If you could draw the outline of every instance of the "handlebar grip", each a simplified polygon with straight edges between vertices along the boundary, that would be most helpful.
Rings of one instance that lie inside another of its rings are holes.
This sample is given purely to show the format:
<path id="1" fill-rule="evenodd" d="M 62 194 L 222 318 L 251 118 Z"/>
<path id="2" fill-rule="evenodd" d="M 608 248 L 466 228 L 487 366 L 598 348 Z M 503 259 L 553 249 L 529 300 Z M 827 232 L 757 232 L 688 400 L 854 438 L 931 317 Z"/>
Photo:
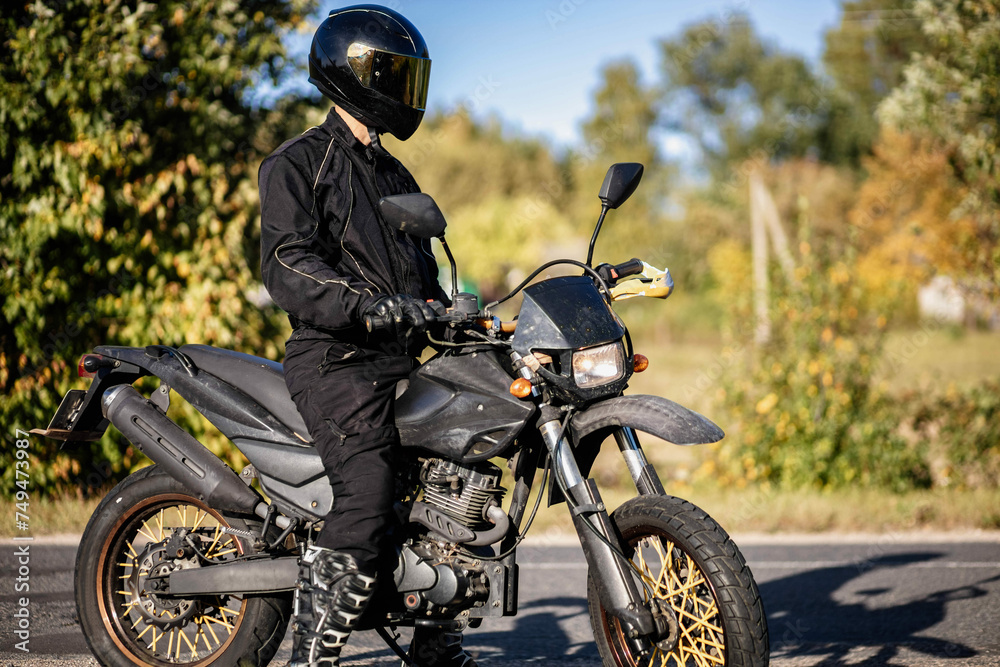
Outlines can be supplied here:
<path id="1" fill-rule="evenodd" d="M 381 316 L 376 314 L 367 314 L 363 316 L 363 322 L 366 330 L 370 333 L 380 330 L 392 330 L 394 326 L 397 326 L 397 322 L 401 322 L 400 326 L 406 326 L 408 321 L 404 316 L 404 319 L 395 321 L 390 317 Z M 428 301 L 427 303 L 435 315 L 426 318 L 427 323 L 444 323 L 465 321 L 466 316 L 462 314 L 449 312 L 441 302 L 437 301 Z"/>
<path id="2" fill-rule="evenodd" d="M 370 333 L 378 330 L 387 328 L 390 323 L 390 319 L 375 315 L 364 315 L 364 324 L 368 332 Z"/>
<path id="3" fill-rule="evenodd" d="M 623 263 L 612 266 L 612 274 L 615 279 L 620 279 L 629 276 L 638 274 L 642 272 L 644 268 L 643 262 L 637 258 L 634 258 Z"/>

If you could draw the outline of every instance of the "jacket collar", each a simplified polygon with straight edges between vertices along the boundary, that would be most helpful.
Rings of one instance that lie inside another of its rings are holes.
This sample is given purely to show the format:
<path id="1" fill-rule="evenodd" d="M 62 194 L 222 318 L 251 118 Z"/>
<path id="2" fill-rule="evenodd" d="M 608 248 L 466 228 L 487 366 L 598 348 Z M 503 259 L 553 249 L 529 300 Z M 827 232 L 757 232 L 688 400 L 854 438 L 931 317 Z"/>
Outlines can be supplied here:
<path id="1" fill-rule="evenodd" d="M 360 142 L 337 112 L 335 108 L 331 107 L 327 117 L 320 127 L 328 134 L 339 139 L 341 144 L 361 154 L 366 152 L 367 146 Z"/>

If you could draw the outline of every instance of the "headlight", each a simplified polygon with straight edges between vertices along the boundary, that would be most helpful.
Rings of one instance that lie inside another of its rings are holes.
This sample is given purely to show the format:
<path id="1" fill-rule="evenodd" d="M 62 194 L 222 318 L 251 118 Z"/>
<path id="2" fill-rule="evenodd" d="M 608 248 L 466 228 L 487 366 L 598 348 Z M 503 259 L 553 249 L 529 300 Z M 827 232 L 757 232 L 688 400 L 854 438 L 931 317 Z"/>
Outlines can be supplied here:
<path id="1" fill-rule="evenodd" d="M 580 388 L 589 388 L 603 385 L 619 379 L 624 376 L 624 351 L 621 342 L 613 343 L 574 352 L 572 358 L 573 374 L 574 380 Z"/>

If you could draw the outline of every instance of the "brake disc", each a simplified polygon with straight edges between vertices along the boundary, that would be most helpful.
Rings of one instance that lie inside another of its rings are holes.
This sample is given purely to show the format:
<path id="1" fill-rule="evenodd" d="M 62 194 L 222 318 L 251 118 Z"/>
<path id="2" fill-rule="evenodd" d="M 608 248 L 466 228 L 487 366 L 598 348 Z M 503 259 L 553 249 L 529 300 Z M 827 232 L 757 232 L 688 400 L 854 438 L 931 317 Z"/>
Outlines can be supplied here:
<path id="1" fill-rule="evenodd" d="M 125 583 L 125 589 L 130 595 L 130 601 L 134 609 L 138 610 L 144 621 L 165 631 L 185 625 L 198 611 L 200 604 L 193 600 L 164 597 L 157 595 L 156 589 L 160 587 L 158 582 L 165 582 L 170 573 L 178 568 L 168 552 L 167 541 L 149 544 L 133 558 L 133 567 L 129 576 Z"/>

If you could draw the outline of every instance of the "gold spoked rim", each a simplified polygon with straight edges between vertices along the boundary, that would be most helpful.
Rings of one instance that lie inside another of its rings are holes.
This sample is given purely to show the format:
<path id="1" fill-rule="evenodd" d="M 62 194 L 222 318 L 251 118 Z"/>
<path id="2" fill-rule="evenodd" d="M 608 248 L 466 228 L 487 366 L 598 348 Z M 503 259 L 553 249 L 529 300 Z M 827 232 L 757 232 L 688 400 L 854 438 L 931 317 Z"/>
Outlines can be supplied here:
<path id="1" fill-rule="evenodd" d="M 641 658 L 630 655 L 619 620 L 602 612 L 606 634 L 619 665 L 658 667 L 711 667 L 725 664 L 725 633 L 716 595 L 710 582 L 697 562 L 683 549 L 666 535 L 651 534 L 650 528 L 646 527 L 638 534 L 623 536 L 634 551 L 632 560 L 647 586 L 642 587 L 644 598 L 648 604 L 651 590 L 653 596 L 671 609 L 676 617 L 679 632 L 675 645 L 664 647 L 655 644 L 649 656 Z"/>
<path id="2" fill-rule="evenodd" d="M 155 587 L 155 572 L 170 568 L 203 566 L 233 559 L 242 554 L 242 545 L 233 536 L 222 531 L 229 523 L 216 511 L 192 502 L 189 496 L 161 495 L 145 500 L 124 517 L 110 534 L 98 568 L 99 601 L 105 627 L 120 650 L 138 665 L 206 665 L 231 643 L 242 620 L 245 601 L 241 596 L 227 595 L 185 600 L 157 597 Z M 172 542 L 171 538 L 182 532 L 190 539 Z M 182 558 L 176 552 L 178 545 L 186 550 Z"/>

